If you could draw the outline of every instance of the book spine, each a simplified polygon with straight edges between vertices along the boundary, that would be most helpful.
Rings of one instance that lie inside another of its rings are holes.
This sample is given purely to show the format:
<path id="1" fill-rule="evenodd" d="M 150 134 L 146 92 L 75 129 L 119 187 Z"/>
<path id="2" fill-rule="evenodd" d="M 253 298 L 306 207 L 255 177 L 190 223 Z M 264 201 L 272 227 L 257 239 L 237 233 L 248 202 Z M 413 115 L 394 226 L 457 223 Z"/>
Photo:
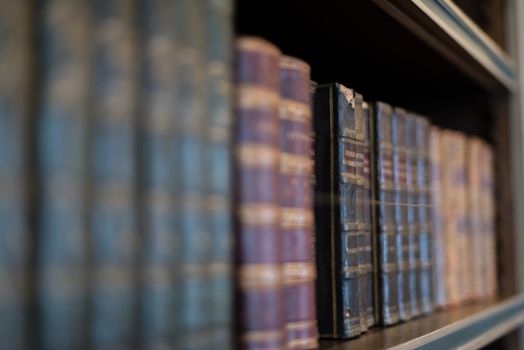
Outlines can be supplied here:
<path id="1" fill-rule="evenodd" d="M 367 320 L 368 316 L 366 302 L 367 304 L 366 279 L 372 266 L 368 263 L 367 258 L 371 243 L 367 234 L 365 221 L 366 199 L 366 195 L 364 183 L 364 144 L 363 121 L 363 100 L 362 95 L 355 93 L 354 111 L 355 115 L 355 161 L 356 201 L 357 212 L 356 213 L 356 224 L 358 245 L 357 252 L 358 256 L 359 284 L 359 299 L 360 321 L 360 329 L 362 333 L 368 331 Z"/>
<path id="2" fill-rule="evenodd" d="M 429 144 L 429 156 L 431 180 L 430 186 L 431 194 L 431 227 L 432 235 L 431 240 L 433 260 L 433 269 L 432 276 L 434 301 L 437 307 L 444 307 L 448 304 L 447 282 L 445 273 L 447 261 L 445 253 L 446 239 L 444 231 L 444 223 L 442 213 L 443 188 L 442 139 L 443 139 L 442 132 L 439 128 L 432 126 L 430 131 Z"/>
<path id="3" fill-rule="evenodd" d="M 40 319 L 40 343 L 42 349 L 83 349 L 86 343 L 87 327 L 87 295 L 86 272 L 88 257 L 87 213 L 85 188 L 87 169 L 87 133 L 89 116 L 88 109 L 91 39 L 90 27 L 91 9 L 87 1 L 48 0 L 43 3 L 40 14 L 41 55 L 41 84 L 38 129 L 38 162 L 40 178 L 40 197 L 38 219 L 38 303 Z"/>
<path id="4" fill-rule="evenodd" d="M 1 224 L 0 239 L 3 247 L 0 256 L 0 339 L 0 348 L 18 350 L 29 348 L 30 339 L 28 310 L 30 291 L 30 255 L 29 246 L 31 239 L 29 223 L 29 215 L 28 186 L 30 179 L 28 175 L 28 161 L 29 117 L 31 66 L 30 58 L 32 53 L 30 44 L 31 20 L 31 2 L 26 0 L 1 0 L 0 5 L 0 31 L 2 35 L 0 42 L 0 64 L 1 69 L 0 90 L 0 219 Z"/>
<path id="5" fill-rule="evenodd" d="M 282 251 L 282 237 L 280 233 L 280 220 L 279 123 L 279 69 L 280 53 L 278 49 L 269 43 L 257 38 L 243 37 L 236 41 L 236 55 L 235 76 L 237 93 L 234 126 L 235 157 L 234 180 L 236 185 L 235 200 L 238 205 L 236 212 L 236 234 L 237 248 L 236 255 L 237 271 L 238 331 L 238 347 L 244 349 L 270 349 L 286 347 L 285 318 L 285 304 L 283 284 Z"/>
<path id="6" fill-rule="evenodd" d="M 359 258 L 359 212 L 357 171 L 358 165 L 357 155 L 356 122 L 356 97 L 354 91 L 337 83 L 338 103 L 338 111 L 337 115 L 339 127 L 338 144 L 339 149 L 338 169 L 340 173 L 339 182 L 340 214 L 340 223 L 341 231 L 340 236 L 342 284 L 341 288 L 342 300 L 342 310 L 344 325 L 340 337 L 347 338 L 358 336 L 361 332 L 361 312 Z"/>
<path id="7" fill-rule="evenodd" d="M 287 348 L 292 349 L 312 349 L 318 346 L 316 323 L 315 298 L 315 265 L 313 255 L 313 239 L 312 174 L 311 152 L 312 148 L 311 132 L 312 124 L 310 93 L 310 68 L 308 64 L 293 57 L 283 56 L 280 62 L 280 151 L 281 234 L 283 238 L 284 283 L 287 320 L 286 326 L 287 336 Z"/>
<path id="8" fill-rule="evenodd" d="M 410 299 L 411 300 L 409 279 L 410 275 L 409 254 L 409 241 L 410 237 L 408 228 L 407 213 L 407 175 L 406 134 L 406 112 L 400 108 L 395 108 L 393 113 L 392 122 L 393 158 L 393 166 L 394 188 L 395 192 L 394 199 L 394 203 L 395 219 L 397 235 L 397 256 L 398 270 L 397 274 L 398 286 L 398 300 L 399 320 L 404 321 L 411 319 Z"/>
<path id="9" fill-rule="evenodd" d="M 373 220 L 372 218 L 373 202 L 371 190 L 371 185 L 372 181 L 370 165 L 370 113 L 368 102 L 363 102 L 362 109 L 362 121 L 363 147 L 362 151 L 363 157 L 363 167 L 362 171 L 363 177 L 363 196 L 362 200 L 363 216 L 363 227 L 365 238 L 365 243 L 362 249 L 365 276 L 364 279 L 364 289 L 362 293 L 364 296 L 364 305 L 367 327 L 372 327 L 376 322 L 375 318 L 374 301 L 373 303 L 374 295 L 373 275 L 374 265 L 373 252 L 375 245 L 373 244 L 372 229 Z"/>
<path id="10" fill-rule="evenodd" d="M 93 79 L 93 116 L 90 147 L 91 151 L 91 182 L 90 235 L 92 251 L 91 283 L 90 340 L 92 349 L 101 349 L 122 347 L 130 348 L 135 341 L 134 337 L 137 318 L 135 312 L 137 303 L 135 269 L 138 231 L 136 217 L 137 213 L 135 205 L 136 178 L 135 141 L 135 111 L 137 72 L 134 27 L 134 10 L 133 2 L 129 0 L 110 1 L 99 0 L 94 2 L 94 56 Z"/>
<path id="11" fill-rule="evenodd" d="M 418 269 L 420 259 L 419 240 L 420 227 L 419 222 L 418 202 L 417 169 L 417 153 L 416 134 L 417 130 L 416 117 L 411 113 L 407 113 L 405 119 L 406 132 L 405 133 L 406 155 L 406 199 L 408 246 L 408 254 L 410 309 L 412 317 L 420 316 L 422 311 L 421 293 L 420 289 Z"/>
<path id="12" fill-rule="evenodd" d="M 374 234 L 377 238 L 377 277 L 378 297 L 375 304 L 380 321 L 383 325 L 391 325 L 397 323 L 399 319 L 398 304 L 398 284 L 397 273 L 398 269 L 397 254 L 398 245 L 395 219 L 393 173 L 392 115 L 392 107 L 386 104 L 379 102 L 375 104 L 371 121 L 371 157 L 371 175 L 375 182 L 375 186 L 372 186 L 373 200 L 377 203 L 374 209 L 375 213 Z"/>
<path id="13" fill-rule="evenodd" d="M 484 178 L 482 186 L 484 194 L 483 199 L 484 206 L 482 214 L 483 218 L 483 228 L 485 244 L 486 264 L 485 271 L 486 277 L 486 296 L 489 298 L 496 296 L 497 290 L 497 262 L 496 243 L 495 220 L 495 195 L 494 191 L 495 187 L 494 168 L 494 154 L 493 150 L 489 145 L 484 143 L 483 148 L 483 160 L 481 163 L 483 170 Z"/>
<path id="14" fill-rule="evenodd" d="M 180 247 L 180 258 L 178 266 L 180 295 L 176 305 L 180 321 L 180 327 L 176 336 L 177 349 L 206 349 L 212 346 L 210 331 L 211 315 L 209 311 L 211 281 L 208 276 L 209 272 L 211 248 L 210 222 L 206 202 L 209 191 L 206 184 L 206 147 L 207 143 L 205 117 L 209 111 L 207 105 L 203 101 L 207 100 L 207 79 L 205 59 L 206 39 L 205 23 L 206 5 L 205 0 L 175 0 L 175 13 L 174 11 L 176 55 L 175 76 L 176 87 L 174 159 L 177 173 L 175 182 L 176 200 L 176 222 Z"/>
<path id="15" fill-rule="evenodd" d="M 480 208 L 482 201 L 481 197 L 482 191 L 481 184 L 482 160 L 480 155 L 482 144 L 478 138 L 470 137 L 467 143 L 467 163 L 468 209 L 470 244 L 471 249 L 473 253 L 471 259 L 470 269 L 466 275 L 471 284 L 472 298 L 476 299 L 482 296 L 482 282 L 483 278 L 482 263 L 485 257 L 482 251 L 482 239 L 481 216 Z"/>
<path id="16" fill-rule="evenodd" d="M 424 117 L 416 116 L 416 131 L 415 135 L 416 143 L 416 185 L 417 189 L 416 194 L 417 198 L 418 224 L 418 233 L 416 237 L 418 249 L 417 263 L 418 287 L 421 312 L 426 315 L 432 312 L 433 308 L 432 281 L 433 256 L 432 255 L 431 238 L 432 234 L 431 227 L 432 203 L 431 190 L 429 154 L 430 148 L 430 136 L 431 126 L 428 120 Z"/>
<path id="17" fill-rule="evenodd" d="M 206 0 L 206 35 L 207 97 L 206 132 L 206 168 L 208 192 L 207 209 L 209 218 L 208 227 L 211 237 L 211 249 L 208 270 L 211 285 L 209 292 L 209 304 L 206 311 L 210 316 L 211 345 L 216 349 L 229 349 L 233 346 L 231 333 L 233 312 L 232 299 L 232 261 L 233 233 L 231 199 L 232 195 L 231 168 L 232 88 L 232 38 L 233 34 L 232 21 L 233 4 L 231 0 Z"/>
<path id="18" fill-rule="evenodd" d="M 168 0 L 141 0 L 139 6 L 141 33 L 141 83 L 140 90 L 141 98 L 139 124 L 140 149 L 139 196 L 140 200 L 142 244 L 141 256 L 140 307 L 140 334 L 142 347 L 146 349 L 159 349 L 172 348 L 174 343 L 174 333 L 179 327 L 179 318 L 176 313 L 175 302 L 178 298 L 179 288 L 175 288 L 175 280 L 179 256 L 178 232 L 174 220 L 175 207 L 174 202 L 175 195 L 174 191 L 175 169 L 173 158 L 173 143 L 176 87 L 174 77 L 175 49 L 174 26 L 171 16 L 175 13 Z"/>

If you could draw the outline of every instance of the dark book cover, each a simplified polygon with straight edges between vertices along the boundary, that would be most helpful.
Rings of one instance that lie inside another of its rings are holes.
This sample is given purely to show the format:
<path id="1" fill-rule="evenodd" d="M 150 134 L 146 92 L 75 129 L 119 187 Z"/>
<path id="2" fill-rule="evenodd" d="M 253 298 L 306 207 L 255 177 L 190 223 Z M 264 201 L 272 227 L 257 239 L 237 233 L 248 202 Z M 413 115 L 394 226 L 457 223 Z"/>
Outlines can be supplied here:
<path id="1" fill-rule="evenodd" d="M 411 319 L 411 307 L 410 303 L 411 297 L 410 283 L 409 244 L 410 237 L 408 227 L 407 209 L 408 207 L 407 199 L 408 195 L 407 186 L 407 164 L 406 141 L 406 111 L 397 107 L 393 109 L 392 120 L 393 171 L 394 203 L 394 208 L 397 239 L 397 259 L 398 269 L 397 273 L 398 293 L 398 308 L 399 320 L 404 321 Z"/>
<path id="2" fill-rule="evenodd" d="M 31 1 L 23 0 L 2 0 L 0 4 L 0 53 L 0 227 L 0 348 L 18 350 L 29 349 L 31 336 L 29 332 L 30 278 L 31 231 L 29 219 L 30 194 L 28 186 L 31 180 L 29 175 L 29 107 L 31 102 L 32 76 L 31 61 L 32 49 L 30 40 L 32 28 L 31 22 L 32 12 Z"/>
<path id="3" fill-rule="evenodd" d="M 363 282 L 364 288 L 361 294 L 363 296 L 367 327 L 371 327 L 375 324 L 374 295 L 374 284 L 373 280 L 374 260 L 373 256 L 375 247 L 372 234 L 373 228 L 373 210 L 374 204 L 372 196 L 371 186 L 373 179 L 371 176 L 370 161 L 370 111 L 368 103 L 364 102 L 362 106 L 362 121 L 363 147 L 362 152 L 363 156 L 362 179 L 364 192 L 362 201 L 363 209 L 362 215 L 363 223 L 363 229 L 365 237 L 365 245 L 361 248 L 361 252 L 364 256 L 363 260 L 362 269 L 364 272 L 364 280 Z"/>
<path id="4" fill-rule="evenodd" d="M 180 289 L 176 280 L 178 273 L 177 269 L 180 249 L 174 217 L 176 212 L 174 185 L 176 171 L 173 156 L 175 101 L 175 50 L 173 14 L 174 9 L 170 0 L 141 0 L 139 4 L 140 44 L 140 99 L 138 125 L 139 145 L 139 197 L 141 242 L 140 261 L 140 343 L 143 348 L 152 349 L 163 349 L 174 348 L 174 332 L 179 329 L 180 316 L 174 308 Z"/>
<path id="5" fill-rule="evenodd" d="M 398 270 L 397 253 L 398 248 L 397 239 L 397 227 L 395 219 L 395 190 L 393 181 L 393 169 L 392 118 L 393 110 L 389 104 L 378 102 L 373 105 L 370 121 L 371 150 L 370 154 L 371 158 L 370 162 L 372 185 L 372 198 L 375 203 L 373 219 L 373 234 L 376 245 L 376 251 L 374 255 L 375 269 L 375 300 L 374 304 L 377 321 L 384 325 L 391 325 L 399 322 L 398 303 L 398 283 L 397 274 Z"/>
<path id="6" fill-rule="evenodd" d="M 405 204 L 406 208 L 408 251 L 408 263 L 407 267 L 409 270 L 408 274 L 409 294 L 409 307 L 412 317 L 417 317 L 421 315 L 421 303 L 419 285 L 418 263 L 420 254 L 418 242 L 419 229 L 418 216 L 418 189 L 416 180 L 417 178 L 417 153 L 416 134 L 417 128 L 415 114 L 408 112 L 405 117 L 405 142 L 406 164 L 406 200 Z"/>
<path id="7" fill-rule="evenodd" d="M 311 157 L 312 143 L 312 116 L 310 96 L 310 68 L 307 63 L 293 57 L 283 56 L 280 61 L 280 182 L 281 208 L 281 234 L 283 239 L 284 286 L 285 292 L 287 345 L 288 349 L 309 349 L 316 348 L 318 344 L 315 304 L 315 285 L 316 269 L 313 252 L 313 212 L 312 161 Z"/>
<path id="8" fill-rule="evenodd" d="M 314 112 L 315 152 L 315 215 L 317 282 L 317 305 L 322 305 L 317 310 L 320 337 L 332 338 L 350 338 L 360 334 L 360 297 L 358 255 L 358 224 L 357 179 L 355 149 L 356 140 L 355 99 L 355 92 L 339 84 L 320 85 L 316 92 Z"/>
<path id="9" fill-rule="evenodd" d="M 286 320 L 285 297 L 283 283 L 283 254 L 282 247 L 280 197 L 279 94 L 279 73 L 280 51 L 273 45 L 261 39 L 253 37 L 242 37 L 236 41 L 235 60 L 236 105 L 234 124 L 234 148 L 235 152 L 234 173 L 236 213 L 235 219 L 236 247 L 236 284 L 237 318 L 236 322 L 237 344 L 238 349 L 275 349 L 286 348 L 287 339 L 285 329 Z"/>
<path id="10" fill-rule="evenodd" d="M 137 79 L 137 53 L 134 29 L 136 9 L 132 0 L 105 1 L 105 0 L 92 1 L 94 13 L 94 52 L 92 107 L 93 116 L 90 137 L 91 178 L 90 183 L 90 229 L 91 251 L 90 340 L 92 349 L 131 348 L 135 342 L 137 295 L 136 265 L 138 236 L 136 200 L 136 146 L 135 130 Z"/>
<path id="11" fill-rule="evenodd" d="M 209 283 L 207 313 L 209 318 L 210 340 L 211 348 L 222 349 L 232 349 L 232 327 L 233 317 L 232 296 L 233 290 L 232 259 L 233 235 L 231 199 L 232 195 L 231 167 L 232 161 L 231 147 L 232 109 L 233 90 L 232 85 L 233 46 L 232 39 L 233 35 L 232 20 L 233 2 L 229 0 L 206 0 L 205 17 L 204 21 L 206 40 L 205 57 L 207 69 L 207 77 L 205 135 L 206 142 L 205 147 L 205 169 L 208 199 L 207 204 L 208 226 L 211 250 L 209 254 L 208 268 Z"/>
<path id="12" fill-rule="evenodd" d="M 92 36 L 92 12 L 87 0 L 48 0 L 40 3 L 39 14 L 40 89 L 39 93 L 37 151 L 40 180 L 39 196 L 37 257 L 38 269 L 38 301 L 40 344 L 42 349 L 83 349 L 87 344 L 87 271 L 89 250 L 87 224 L 86 188 L 88 155 L 89 97 L 90 87 Z"/>
<path id="13" fill-rule="evenodd" d="M 178 332 L 175 337 L 177 349 L 205 349 L 211 347 L 210 318 L 211 279 L 209 277 L 209 265 L 211 261 L 212 244 L 210 230 L 210 218 L 207 205 L 208 195 L 206 172 L 206 146 L 208 142 L 206 135 L 207 126 L 205 117 L 208 113 L 207 95 L 206 34 L 205 28 L 206 4 L 205 0 L 179 0 L 174 2 L 174 11 L 172 19 L 175 25 L 175 81 L 176 87 L 174 125 L 175 137 L 173 147 L 174 155 L 176 203 L 174 219 L 177 227 L 177 242 L 180 246 L 180 259 L 177 266 L 179 276 L 175 287 L 179 289 L 179 297 L 176 301 L 176 316 L 180 322 Z"/>
<path id="14" fill-rule="evenodd" d="M 418 230 L 416 236 L 416 244 L 418 248 L 417 263 L 418 284 L 417 288 L 418 304 L 423 314 L 427 315 L 433 311 L 433 283 L 432 276 L 433 260 L 431 243 L 432 201 L 430 182 L 431 169 L 429 160 L 430 154 L 429 155 L 431 125 L 428 119 L 420 116 L 416 116 L 415 135 L 416 173 L 417 203 L 416 207 L 418 212 L 417 217 Z"/>

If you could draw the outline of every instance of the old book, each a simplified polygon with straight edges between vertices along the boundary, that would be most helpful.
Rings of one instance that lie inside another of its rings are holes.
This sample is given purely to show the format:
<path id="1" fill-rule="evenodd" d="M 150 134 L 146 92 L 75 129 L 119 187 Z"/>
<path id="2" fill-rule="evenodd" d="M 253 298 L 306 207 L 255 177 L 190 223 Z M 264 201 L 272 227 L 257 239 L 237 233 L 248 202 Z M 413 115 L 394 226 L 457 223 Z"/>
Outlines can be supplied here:
<path id="1" fill-rule="evenodd" d="M 404 321 L 411 319 L 411 312 L 410 303 L 411 297 L 410 280 L 410 265 L 409 258 L 410 238 L 408 224 L 407 210 L 408 206 L 407 200 L 408 196 L 407 185 L 407 169 L 408 165 L 406 147 L 406 111 L 397 107 L 393 109 L 392 120 L 392 136 L 393 166 L 394 208 L 397 240 L 397 258 L 398 308 L 399 320 Z"/>
<path id="2" fill-rule="evenodd" d="M 363 157 L 362 164 L 362 177 L 363 187 L 362 210 L 362 226 L 364 234 L 364 243 L 360 248 L 362 256 L 361 272 L 363 272 L 363 289 L 361 289 L 361 296 L 364 302 L 363 305 L 366 322 L 368 328 L 372 326 L 376 323 L 374 305 L 374 292 L 373 271 L 374 259 L 373 257 L 375 246 L 372 235 L 373 227 L 373 203 L 371 188 L 372 181 L 375 180 L 371 177 L 370 160 L 370 109 L 367 102 L 363 102 L 362 109 L 362 153 Z"/>
<path id="3" fill-rule="evenodd" d="M 206 146 L 208 142 L 206 135 L 207 127 L 205 117 L 209 111 L 207 103 L 207 68 L 205 59 L 206 39 L 205 21 L 206 9 L 206 0 L 179 0 L 174 2 L 175 42 L 176 46 L 175 59 L 175 121 L 174 158 L 175 162 L 176 222 L 178 242 L 180 246 L 180 258 L 178 264 L 178 279 L 179 297 L 176 301 L 177 317 L 180 321 L 176 336 L 176 349 L 205 349 L 211 347 L 210 320 L 209 310 L 211 281 L 208 276 L 212 243 L 211 241 L 209 216 L 207 212 L 208 191 L 206 174 Z"/>
<path id="4" fill-rule="evenodd" d="M 418 213 L 416 217 L 418 228 L 415 239 L 415 245 L 417 249 L 416 259 L 417 287 L 418 304 L 423 314 L 427 315 L 433 311 L 433 290 L 432 277 L 433 261 L 431 241 L 432 233 L 431 229 L 432 209 L 431 181 L 430 154 L 430 142 L 431 123 L 424 117 L 420 116 L 416 116 L 415 127 L 415 150 L 416 166 L 415 183 L 416 209 Z"/>
<path id="5" fill-rule="evenodd" d="M 283 241 L 284 283 L 285 292 L 287 345 L 288 349 L 310 349 L 318 347 L 315 303 L 315 284 L 316 270 L 313 253 L 313 212 L 312 161 L 311 157 L 312 145 L 312 116 L 310 96 L 310 68 L 308 64 L 294 57 L 283 56 L 280 61 L 280 183 L 281 209 L 281 233 Z"/>
<path id="6" fill-rule="evenodd" d="M 32 336 L 29 327 L 29 313 L 31 280 L 30 259 L 31 230 L 29 218 L 30 195 L 29 184 L 31 183 L 29 163 L 29 117 L 31 100 L 32 66 L 31 57 L 33 53 L 30 36 L 32 28 L 31 22 L 32 12 L 31 1 L 23 0 L 1 0 L 0 5 L 0 30 L 2 34 L 0 40 L 0 110 L 0 244 L 2 251 L 0 255 L 0 284 L 2 288 L 0 302 L 0 348 L 17 350 L 30 349 Z"/>
<path id="7" fill-rule="evenodd" d="M 417 130 L 416 117 L 413 113 L 407 112 L 405 119 L 405 143 L 406 165 L 406 199 L 406 214 L 408 250 L 408 263 L 407 267 L 409 270 L 408 276 L 409 292 L 409 307 L 412 318 L 421 315 L 422 312 L 419 285 L 419 275 L 417 271 L 420 252 L 418 243 L 419 227 L 418 218 L 418 205 L 417 168 L 417 153 L 416 134 Z"/>
<path id="8" fill-rule="evenodd" d="M 442 211 L 443 191 L 444 190 L 442 173 L 444 164 L 442 150 L 442 130 L 436 126 L 432 126 L 430 131 L 429 140 L 429 161 L 431 180 L 430 185 L 432 206 L 431 207 L 431 230 L 432 234 L 431 239 L 433 263 L 432 279 L 433 285 L 433 294 L 436 307 L 445 307 L 448 303 L 448 292 L 446 286 L 446 279 L 447 261 L 445 257 L 446 238 L 444 232 L 444 220 Z"/>
<path id="9" fill-rule="evenodd" d="M 384 325 L 391 325 L 397 323 L 399 319 L 398 308 L 398 286 L 397 273 L 398 269 L 397 256 L 397 235 L 394 204 L 395 196 L 393 181 L 392 109 L 390 105 L 378 101 L 373 107 L 370 119 L 371 153 L 370 164 L 372 184 L 372 199 L 376 204 L 373 209 L 373 234 L 377 251 L 374 255 L 375 275 L 375 300 L 374 304 L 377 321 Z"/>
<path id="10" fill-rule="evenodd" d="M 139 199 L 141 236 L 140 297 L 140 343 L 143 348 L 154 349 L 172 348 L 174 344 L 174 331 L 180 328 L 175 306 L 180 290 L 175 285 L 179 255 L 177 231 L 172 214 L 176 212 L 174 187 L 175 175 L 175 168 L 173 164 L 173 154 L 175 97 L 175 59 L 174 24 L 172 20 L 173 8 L 168 5 L 170 0 L 141 0 L 140 5 L 141 51 L 140 112 L 138 123 L 140 145 L 139 162 Z"/>
<path id="11" fill-rule="evenodd" d="M 315 215 L 317 278 L 317 305 L 326 306 L 317 308 L 320 336 L 334 338 L 350 338 L 360 334 L 360 299 L 358 255 L 358 233 L 359 226 L 357 220 L 358 205 L 357 198 L 357 180 L 355 148 L 357 131 L 356 126 L 362 122 L 355 120 L 362 115 L 355 113 L 356 100 L 354 91 L 339 84 L 333 84 L 319 86 L 316 93 L 314 115 L 315 145 Z"/>
<path id="12" fill-rule="evenodd" d="M 483 252 L 486 258 L 484 263 L 485 283 L 485 297 L 490 298 L 495 296 L 497 292 L 497 267 L 496 244 L 495 219 L 495 202 L 494 153 L 492 147 L 483 142 L 481 169 L 482 203 L 482 227 L 484 247 Z"/>
<path id="13" fill-rule="evenodd" d="M 465 161 L 466 163 L 466 136 L 460 132 L 448 130 L 443 130 L 441 142 L 442 162 L 442 206 L 441 210 L 444 220 L 443 224 L 445 264 L 444 277 L 448 306 L 455 306 L 467 299 L 466 268 L 470 254 L 468 243 L 468 227 L 467 214 Z"/>
<path id="14" fill-rule="evenodd" d="M 93 349 L 121 348 L 131 348 L 135 342 L 137 316 L 135 312 L 137 304 L 137 281 L 135 273 L 137 258 L 137 243 L 138 233 L 136 201 L 136 170 L 135 105 L 138 79 L 136 40 L 134 31 L 135 9 L 132 0 L 124 0 L 108 2 L 101 0 L 93 2 L 94 16 L 94 54 L 92 106 L 93 117 L 90 138 L 91 181 L 90 210 L 90 235 L 92 255 L 90 294 L 90 344 Z"/>
<path id="15" fill-rule="evenodd" d="M 280 52 L 275 46 L 261 39 L 253 37 L 243 37 L 237 40 L 235 54 L 236 110 L 234 122 L 233 135 L 235 151 L 234 172 L 236 211 L 236 250 L 235 254 L 237 274 L 236 286 L 238 347 L 242 349 L 266 349 L 285 348 L 287 343 L 285 328 L 286 319 L 285 302 L 283 283 L 283 265 L 280 200 L 279 115 L 279 72 Z"/>
<path id="16" fill-rule="evenodd" d="M 38 18 L 41 37 L 40 50 L 41 74 L 39 91 L 37 153 L 40 178 L 37 243 L 39 331 L 41 349 L 84 349 L 87 339 L 87 286 L 86 273 L 88 258 L 88 243 L 86 193 L 89 113 L 88 113 L 92 42 L 91 9 L 88 1 L 47 0 L 42 3 Z"/>
<path id="17" fill-rule="evenodd" d="M 209 295 L 206 312 L 209 318 L 210 342 L 211 348 L 228 349 L 233 348 L 231 331 L 233 322 L 232 299 L 233 288 L 232 261 L 233 233 L 231 200 L 232 194 L 231 169 L 232 159 L 231 150 L 232 104 L 233 91 L 231 82 L 233 59 L 232 55 L 233 35 L 232 20 L 233 2 L 229 0 L 206 0 L 205 19 L 204 23 L 206 32 L 205 63 L 207 67 L 205 137 L 207 141 L 205 145 L 205 169 L 208 199 L 207 203 L 208 227 L 211 247 L 207 269 L 210 281 Z"/>

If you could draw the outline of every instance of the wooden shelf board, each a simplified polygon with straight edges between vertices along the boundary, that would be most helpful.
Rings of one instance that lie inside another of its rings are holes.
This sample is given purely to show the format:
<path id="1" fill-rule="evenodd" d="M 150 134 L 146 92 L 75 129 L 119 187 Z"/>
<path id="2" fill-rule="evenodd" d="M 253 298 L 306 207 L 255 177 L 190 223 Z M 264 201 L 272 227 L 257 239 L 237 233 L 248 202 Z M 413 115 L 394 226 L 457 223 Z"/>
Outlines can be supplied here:
<path id="1" fill-rule="evenodd" d="M 358 338 L 350 340 L 321 340 L 320 349 L 333 350 L 390 349 L 398 350 L 407 349 L 448 349 L 452 348 L 475 349 L 486 345 L 516 328 L 524 323 L 524 294 L 519 294 L 508 298 L 492 300 L 463 306 L 455 309 L 440 311 L 428 316 L 417 319 L 387 328 L 375 328 Z"/>

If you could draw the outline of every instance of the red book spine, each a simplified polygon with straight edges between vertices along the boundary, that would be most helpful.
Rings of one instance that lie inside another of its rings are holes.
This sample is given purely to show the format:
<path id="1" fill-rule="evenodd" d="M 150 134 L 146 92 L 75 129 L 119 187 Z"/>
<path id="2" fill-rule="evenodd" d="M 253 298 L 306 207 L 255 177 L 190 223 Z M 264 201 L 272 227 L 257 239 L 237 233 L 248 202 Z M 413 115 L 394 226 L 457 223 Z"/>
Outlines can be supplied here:
<path id="1" fill-rule="evenodd" d="M 279 115 L 279 72 L 280 52 L 276 47 L 261 39 L 249 37 L 237 39 L 235 75 L 237 88 L 234 128 L 235 156 L 234 180 L 236 211 L 236 235 L 237 293 L 236 300 L 238 304 L 237 325 L 238 349 L 280 349 L 286 347 L 285 321 L 285 305 L 283 284 L 282 247 L 280 198 Z"/>
<path id="2" fill-rule="evenodd" d="M 312 159 L 311 161 L 312 143 L 311 133 L 312 125 L 312 116 L 310 102 L 310 68 L 308 64 L 296 58 L 285 56 L 280 60 L 280 144 L 281 150 L 280 161 L 281 227 L 281 234 L 283 239 L 284 269 L 284 286 L 286 302 L 286 321 L 287 343 L 289 349 L 309 349 L 318 347 L 315 304 L 315 283 L 316 271 L 313 253 Z"/>

